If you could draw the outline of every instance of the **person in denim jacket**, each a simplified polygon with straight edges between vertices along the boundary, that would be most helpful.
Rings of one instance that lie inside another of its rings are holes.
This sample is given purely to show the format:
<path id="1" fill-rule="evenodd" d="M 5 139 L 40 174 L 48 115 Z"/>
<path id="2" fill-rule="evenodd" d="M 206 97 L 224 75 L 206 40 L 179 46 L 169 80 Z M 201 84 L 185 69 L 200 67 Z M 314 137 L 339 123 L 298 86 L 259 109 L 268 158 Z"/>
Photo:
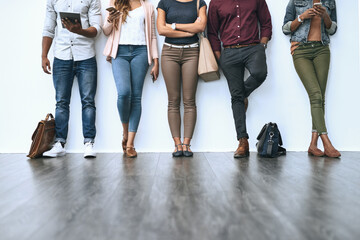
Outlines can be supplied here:
<path id="1" fill-rule="evenodd" d="M 291 52 L 295 68 L 308 94 L 310 100 L 312 120 L 312 137 L 308 153 L 315 156 L 341 157 L 341 155 L 334 147 L 329 139 L 325 123 L 325 93 L 330 62 L 330 51 L 329 46 L 330 40 L 329 35 L 335 34 L 337 27 L 336 5 L 335 0 L 290 0 L 287 7 L 282 30 L 285 35 L 291 35 Z M 319 135 L 324 145 L 324 152 L 320 150 L 317 146 Z"/>

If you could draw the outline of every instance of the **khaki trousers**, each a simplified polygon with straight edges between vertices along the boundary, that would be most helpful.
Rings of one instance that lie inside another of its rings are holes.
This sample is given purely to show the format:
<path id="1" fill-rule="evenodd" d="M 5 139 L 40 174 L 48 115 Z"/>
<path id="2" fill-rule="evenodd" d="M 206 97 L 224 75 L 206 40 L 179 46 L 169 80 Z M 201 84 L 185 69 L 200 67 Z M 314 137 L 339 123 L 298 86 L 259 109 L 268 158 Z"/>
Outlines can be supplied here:
<path id="1" fill-rule="evenodd" d="M 181 88 L 182 86 L 182 93 L 184 108 L 184 138 L 192 138 L 196 122 L 197 113 L 196 112 L 196 102 L 195 98 L 198 81 L 198 64 L 199 48 L 185 48 L 179 49 L 164 45 L 162 50 L 161 65 L 162 72 L 165 80 L 168 96 L 168 120 L 172 136 L 173 137 L 181 137 L 181 119 L 180 112 Z"/>

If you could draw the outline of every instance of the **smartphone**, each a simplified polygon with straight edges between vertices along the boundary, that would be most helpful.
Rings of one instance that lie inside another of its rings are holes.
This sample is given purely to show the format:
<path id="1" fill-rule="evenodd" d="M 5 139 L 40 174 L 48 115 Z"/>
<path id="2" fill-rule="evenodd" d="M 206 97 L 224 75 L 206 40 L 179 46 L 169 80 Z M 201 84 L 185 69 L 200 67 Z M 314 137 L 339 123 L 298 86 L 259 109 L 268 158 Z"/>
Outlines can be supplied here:
<path id="1" fill-rule="evenodd" d="M 109 7 L 105 9 L 110 12 L 117 11 L 116 8 L 112 7 Z"/>
<path id="2" fill-rule="evenodd" d="M 322 3 L 320 2 L 316 3 L 314 3 L 314 6 L 322 6 Z"/>

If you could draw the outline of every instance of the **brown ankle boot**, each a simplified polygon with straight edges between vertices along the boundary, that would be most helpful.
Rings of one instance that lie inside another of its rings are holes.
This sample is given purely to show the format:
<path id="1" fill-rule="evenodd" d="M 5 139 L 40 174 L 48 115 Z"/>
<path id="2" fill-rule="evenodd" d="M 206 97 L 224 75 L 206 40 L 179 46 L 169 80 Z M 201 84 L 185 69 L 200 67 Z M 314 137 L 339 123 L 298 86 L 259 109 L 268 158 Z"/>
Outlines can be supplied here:
<path id="1" fill-rule="evenodd" d="M 126 156 L 130 158 L 134 158 L 137 157 L 137 152 L 136 152 L 134 147 L 126 147 Z"/>
<path id="2" fill-rule="evenodd" d="M 237 149 L 234 154 L 234 158 L 241 158 L 249 156 L 249 146 L 247 138 L 243 138 L 239 139 L 239 145 Z"/>
<path id="3" fill-rule="evenodd" d="M 316 157 L 320 157 L 324 156 L 324 152 L 317 148 L 312 149 L 312 148 L 309 147 L 308 152 L 309 154 L 314 156 Z"/>

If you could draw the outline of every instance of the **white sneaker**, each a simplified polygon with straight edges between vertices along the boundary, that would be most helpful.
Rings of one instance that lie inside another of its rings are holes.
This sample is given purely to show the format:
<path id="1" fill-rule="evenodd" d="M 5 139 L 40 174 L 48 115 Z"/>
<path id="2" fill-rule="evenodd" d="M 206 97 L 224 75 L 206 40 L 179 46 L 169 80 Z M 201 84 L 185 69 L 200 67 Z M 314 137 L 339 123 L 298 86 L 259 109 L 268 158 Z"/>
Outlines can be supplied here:
<path id="1" fill-rule="evenodd" d="M 85 143 L 84 157 L 87 158 L 94 158 L 96 157 L 96 153 L 93 149 L 93 144 L 92 142 L 89 142 Z"/>
<path id="2" fill-rule="evenodd" d="M 66 152 L 60 141 L 56 142 L 53 146 L 52 149 L 43 153 L 43 156 L 48 157 L 54 157 L 52 158 L 63 156 L 67 153 Z"/>

